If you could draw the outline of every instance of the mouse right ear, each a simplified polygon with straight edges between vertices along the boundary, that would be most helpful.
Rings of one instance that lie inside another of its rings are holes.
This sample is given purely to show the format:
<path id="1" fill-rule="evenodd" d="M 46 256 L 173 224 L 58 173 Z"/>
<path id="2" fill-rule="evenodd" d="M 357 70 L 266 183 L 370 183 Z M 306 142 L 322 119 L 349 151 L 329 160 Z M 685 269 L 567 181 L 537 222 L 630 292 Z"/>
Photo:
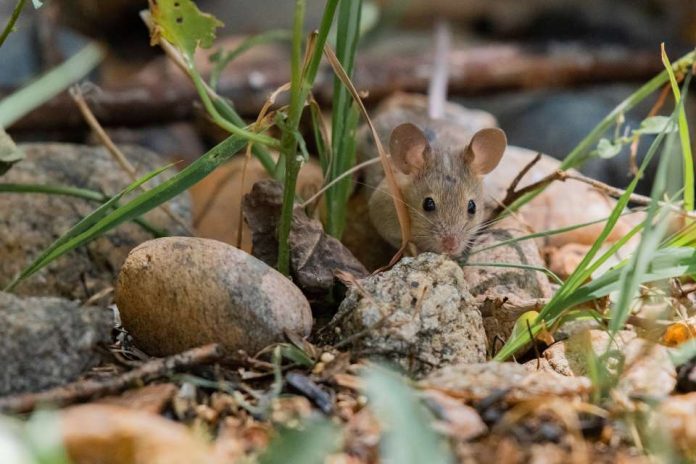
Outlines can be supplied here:
<path id="1" fill-rule="evenodd" d="M 431 150 L 430 146 L 423 131 L 413 124 L 409 123 L 405 123 L 398 126 L 392 131 L 390 139 L 390 153 L 394 164 L 399 170 L 405 174 L 417 174 L 425 168 L 426 162 Z"/>
<path id="2" fill-rule="evenodd" d="M 492 171 L 499 163 L 505 151 L 507 144 L 507 139 L 505 134 L 500 128 L 488 128 L 480 130 L 474 134 L 469 144 L 464 152 L 464 158 L 466 162 L 470 164 L 470 169 L 475 175 L 482 176 Z"/>

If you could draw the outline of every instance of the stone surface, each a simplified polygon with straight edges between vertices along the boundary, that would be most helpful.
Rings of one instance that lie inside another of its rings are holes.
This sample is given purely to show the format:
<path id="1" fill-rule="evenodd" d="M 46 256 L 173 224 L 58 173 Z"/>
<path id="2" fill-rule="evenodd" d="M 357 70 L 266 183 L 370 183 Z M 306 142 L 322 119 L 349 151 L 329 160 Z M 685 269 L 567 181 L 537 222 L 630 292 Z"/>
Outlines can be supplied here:
<path id="1" fill-rule="evenodd" d="M 676 386 L 676 371 L 665 347 L 637 337 L 635 333 L 627 331 L 618 332 L 612 342 L 607 331 L 600 330 L 589 330 L 574 335 L 567 340 L 556 343 L 544 351 L 543 355 L 552 369 L 561 374 L 569 376 L 586 375 L 589 368 L 588 359 L 590 347 L 610 373 L 618 377 L 614 391 L 616 400 L 628 401 L 633 397 L 663 398 L 670 394 Z"/>
<path id="2" fill-rule="evenodd" d="M 19 194 L 0 193 L 0 286 L 4 286 L 47 247 L 79 221 L 98 207 L 99 203 L 68 196 L 23 193 Z M 71 299 L 84 299 L 112 285 L 117 272 L 131 249 L 153 235 L 134 223 L 126 223 L 87 245 L 65 255 L 19 285 L 16 289 L 17 294 L 36 296 L 61 296 Z M 29 144 L 20 146 L 27 158 L 14 166 L 1 180 L 6 183 L 35 184 L 89 189 L 109 195 L 116 194 L 132 182 L 103 148 L 68 144 Z M 168 163 L 153 152 L 133 146 L 121 146 L 123 153 L 136 168 L 139 176 Z M 182 228 L 161 210 L 157 208 L 144 217 L 154 226 L 173 233 L 184 234 Z M 183 194 L 168 203 L 173 211 L 189 223 L 190 217 L 187 194 Z M 160 175 L 148 185 L 153 185 L 173 175 L 172 169 Z"/>
<path id="3" fill-rule="evenodd" d="M 0 292 L 0 357 L 2 361 L 0 372 L 0 395 L 5 395 L 38 391 L 71 382 L 101 359 L 98 349 L 98 345 L 108 346 L 111 342 L 110 336 L 113 323 L 113 314 L 111 310 L 85 306 L 60 298 L 21 298 L 8 293 Z"/>
<path id="4" fill-rule="evenodd" d="M 477 299 L 483 319 L 489 346 L 495 346 L 496 341 L 507 340 L 518 317 L 531 308 L 525 308 L 527 302 L 552 297 L 552 292 L 548 278 L 543 272 L 527 269 L 504 267 L 481 266 L 476 263 L 517 264 L 527 266 L 544 267 L 536 242 L 532 240 L 521 241 L 485 250 L 486 248 L 504 241 L 529 234 L 521 224 L 511 218 L 507 218 L 484 231 L 477 239 L 469 256 L 459 262 L 463 267 L 464 277 L 473 296 Z"/>
<path id="5" fill-rule="evenodd" d="M 479 401 L 497 392 L 507 392 L 503 395 L 507 401 L 515 402 L 522 401 L 542 396 L 586 397 L 591 390 L 591 381 L 585 377 L 567 377 L 551 372 L 541 370 L 537 371 L 530 371 L 525 366 L 510 362 L 502 363 L 492 362 L 473 364 L 458 364 L 445 367 L 433 372 L 420 382 L 421 386 L 444 389 L 451 393 L 456 393 L 458 397 L 473 401 Z"/>
<path id="6" fill-rule="evenodd" d="M 414 375 L 421 375 L 435 368 L 449 364 L 483 362 L 486 357 L 486 343 L 480 314 L 472 304 L 473 300 L 468 290 L 461 268 L 447 257 L 431 253 L 424 253 L 415 258 L 404 258 L 391 270 L 359 280 L 357 286 L 351 286 L 337 314 L 326 331 L 340 331 L 340 339 L 356 336 L 352 343 L 353 351 L 374 357 L 386 358 L 397 363 Z"/>
<path id="7" fill-rule="evenodd" d="M 133 336 L 138 346 L 152 355 L 168 355 L 211 342 L 219 342 L 232 353 L 242 349 L 252 354 L 272 343 L 282 341 L 286 330 L 304 336 L 309 335 L 312 325 L 312 317 L 308 301 L 291 281 L 259 260 L 229 245 L 214 240 L 185 237 L 168 237 L 145 242 L 130 253 L 119 275 L 116 288 L 116 299 L 123 325 Z"/>
<path id="8" fill-rule="evenodd" d="M 696 461 L 696 392 L 684 395 L 672 396 L 663 401 L 658 408 L 660 416 L 660 425 L 661 429 L 671 434 L 673 443 L 685 454 L 685 458 L 690 462 Z"/>
<path id="9" fill-rule="evenodd" d="M 307 216 L 302 208 L 295 207 L 289 239 L 291 273 L 293 280 L 310 299 L 321 301 L 329 295 L 335 284 L 334 272 L 338 271 L 347 272 L 356 277 L 362 277 L 368 274 L 366 269 L 339 240 L 326 234 L 320 222 Z M 270 265 L 275 266 L 277 262 L 278 248 L 277 232 L 282 204 L 282 185 L 276 181 L 267 180 L 256 183 L 249 194 L 244 197 L 244 215 L 252 233 L 253 255 Z"/>

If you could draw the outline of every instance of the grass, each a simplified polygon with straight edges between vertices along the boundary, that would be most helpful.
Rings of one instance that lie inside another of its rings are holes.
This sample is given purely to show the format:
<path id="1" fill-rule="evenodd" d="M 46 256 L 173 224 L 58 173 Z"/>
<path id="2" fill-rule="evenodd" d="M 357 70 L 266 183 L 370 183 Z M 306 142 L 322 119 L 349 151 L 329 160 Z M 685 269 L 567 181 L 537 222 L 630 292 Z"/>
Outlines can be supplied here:
<path id="1" fill-rule="evenodd" d="M 104 57 L 104 52 L 100 45 L 91 43 L 63 63 L 21 89 L 0 101 L 0 127 L 8 127 L 27 114 L 66 89 L 75 82 L 82 78 L 101 62 Z"/>

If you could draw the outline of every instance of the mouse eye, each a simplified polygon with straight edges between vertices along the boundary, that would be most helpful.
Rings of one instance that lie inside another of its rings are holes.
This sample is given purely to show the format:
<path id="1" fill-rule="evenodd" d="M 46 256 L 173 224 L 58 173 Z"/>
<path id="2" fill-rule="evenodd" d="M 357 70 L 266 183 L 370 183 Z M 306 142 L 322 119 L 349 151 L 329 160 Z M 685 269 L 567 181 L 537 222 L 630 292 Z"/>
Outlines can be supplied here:
<path id="1" fill-rule="evenodd" d="M 436 209 L 436 205 L 434 200 L 430 197 L 426 197 L 423 202 L 422 208 L 426 211 L 433 211 Z"/>
<path id="2" fill-rule="evenodd" d="M 476 213 L 476 204 L 473 200 L 469 200 L 467 210 L 468 214 L 473 215 Z"/>

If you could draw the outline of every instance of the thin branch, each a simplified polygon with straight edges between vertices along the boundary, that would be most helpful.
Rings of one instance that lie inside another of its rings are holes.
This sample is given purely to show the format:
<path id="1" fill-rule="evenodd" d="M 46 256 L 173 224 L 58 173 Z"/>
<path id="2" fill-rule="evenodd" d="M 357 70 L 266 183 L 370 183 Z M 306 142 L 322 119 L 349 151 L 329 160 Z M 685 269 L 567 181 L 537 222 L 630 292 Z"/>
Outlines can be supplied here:
<path id="1" fill-rule="evenodd" d="M 185 370 L 196 366 L 213 363 L 223 358 L 223 350 L 220 344 L 210 344 L 189 350 L 164 358 L 153 359 L 132 370 L 115 377 L 104 379 L 79 381 L 42 392 L 16 395 L 0 398 L 0 412 L 11 414 L 21 414 L 30 412 L 38 407 L 50 405 L 54 407 L 60 407 L 95 398 L 116 394 L 133 387 L 141 385 L 154 380 L 168 376 L 175 372 Z"/>

